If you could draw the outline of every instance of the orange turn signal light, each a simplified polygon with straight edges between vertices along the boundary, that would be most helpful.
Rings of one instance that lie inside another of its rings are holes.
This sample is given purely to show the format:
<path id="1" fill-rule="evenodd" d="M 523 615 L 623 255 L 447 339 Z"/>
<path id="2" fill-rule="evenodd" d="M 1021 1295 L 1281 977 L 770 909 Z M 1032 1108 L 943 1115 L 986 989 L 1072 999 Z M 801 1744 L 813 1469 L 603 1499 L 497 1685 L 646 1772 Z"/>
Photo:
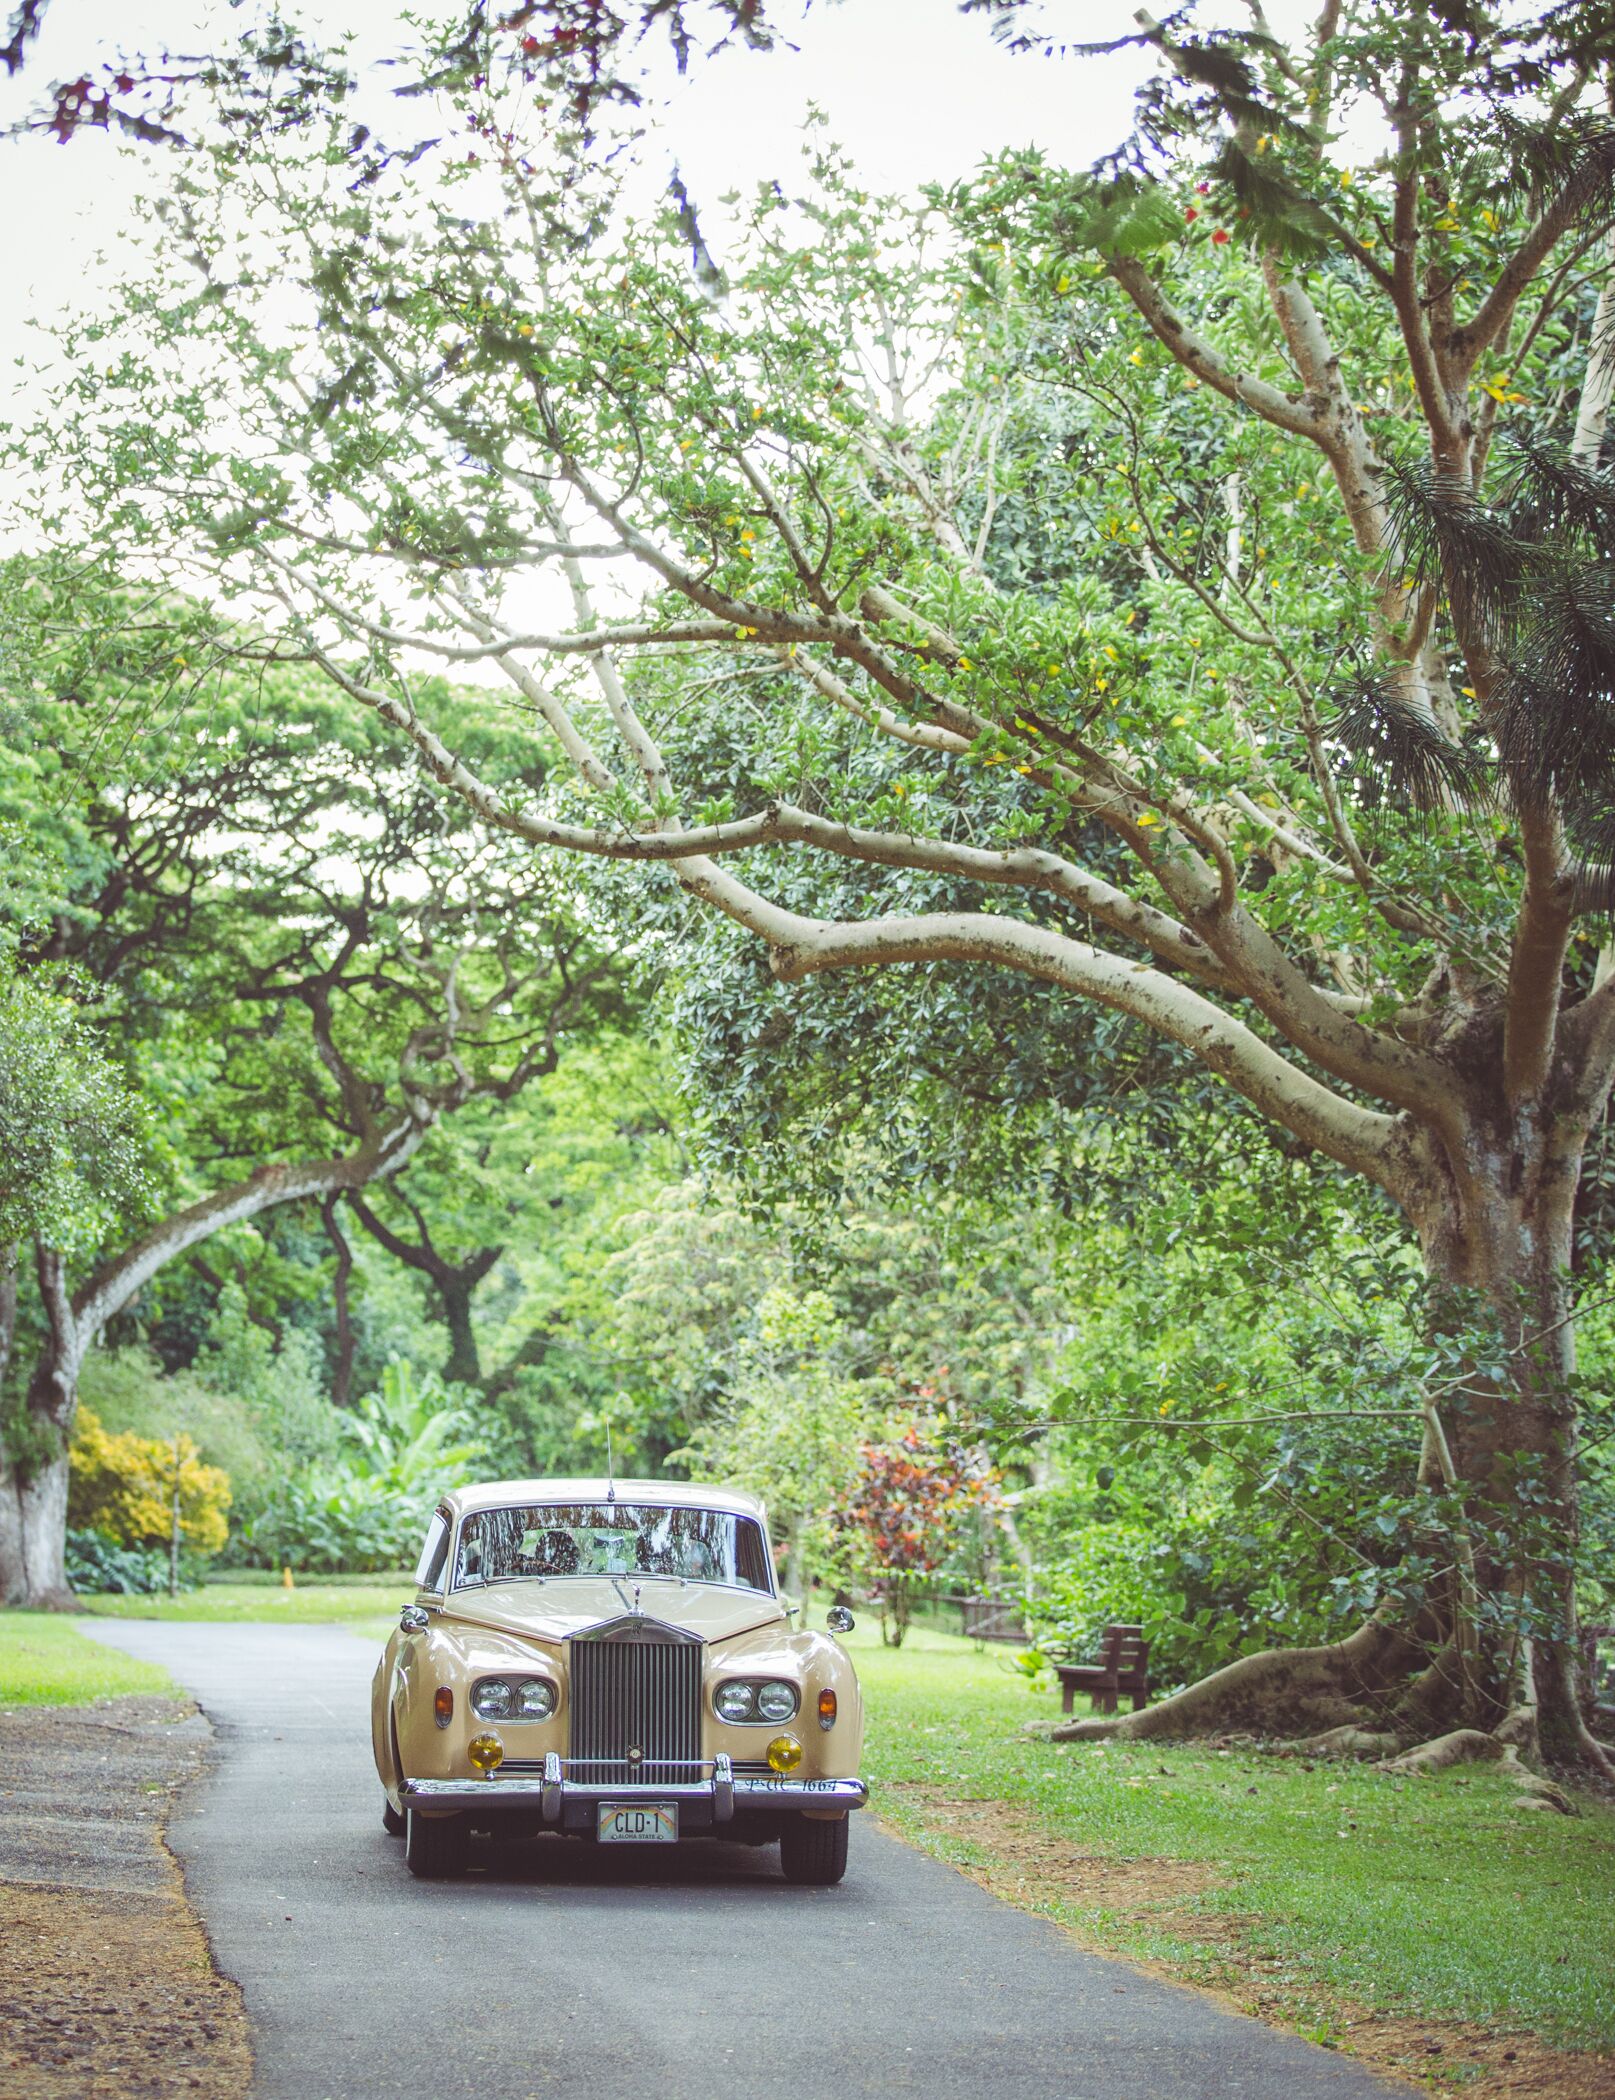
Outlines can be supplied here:
<path id="1" fill-rule="evenodd" d="M 448 1726 L 453 1717 L 454 1707 L 454 1696 L 452 1688 L 448 1686 L 439 1686 L 435 1691 L 433 1704 L 434 1716 L 437 1724 L 440 1728 Z"/>
<path id="2" fill-rule="evenodd" d="M 818 1695 L 818 1715 L 820 1728 L 828 1730 L 835 1725 L 837 1714 L 837 1694 L 832 1690 L 827 1688 Z"/>

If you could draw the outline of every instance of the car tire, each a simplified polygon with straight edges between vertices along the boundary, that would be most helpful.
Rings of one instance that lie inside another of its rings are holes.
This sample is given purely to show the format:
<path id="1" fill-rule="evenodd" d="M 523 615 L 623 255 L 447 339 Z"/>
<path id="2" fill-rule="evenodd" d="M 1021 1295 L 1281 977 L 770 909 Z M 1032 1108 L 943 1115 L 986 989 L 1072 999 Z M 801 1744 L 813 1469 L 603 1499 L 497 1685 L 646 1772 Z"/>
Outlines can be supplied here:
<path id="1" fill-rule="evenodd" d="M 847 1864 L 850 1816 L 844 1815 L 828 1821 L 797 1816 L 785 1826 L 780 1842 L 782 1868 L 787 1881 L 800 1886 L 833 1886 L 842 1880 Z"/>
<path id="2" fill-rule="evenodd" d="M 456 1878 L 465 1871 L 468 1859 L 469 1829 L 463 1816 L 429 1818 L 420 1814 L 411 1805 L 406 1812 L 405 1855 L 408 1868 L 414 1877 L 434 1880 Z"/>
<path id="3" fill-rule="evenodd" d="M 382 1815 L 382 1823 L 384 1830 L 389 1836 L 397 1837 L 404 1836 L 406 1829 L 406 1820 L 404 1815 L 392 1806 L 390 1801 L 384 1796 Z"/>

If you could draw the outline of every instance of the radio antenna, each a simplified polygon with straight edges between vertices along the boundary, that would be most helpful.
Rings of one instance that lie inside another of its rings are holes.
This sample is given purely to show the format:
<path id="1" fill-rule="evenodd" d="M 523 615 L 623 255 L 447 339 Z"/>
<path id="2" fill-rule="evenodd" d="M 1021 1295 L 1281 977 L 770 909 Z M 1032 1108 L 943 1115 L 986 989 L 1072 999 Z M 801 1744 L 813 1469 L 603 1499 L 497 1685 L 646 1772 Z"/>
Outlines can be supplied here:
<path id="1" fill-rule="evenodd" d="M 607 1445 L 608 1469 L 608 1487 L 607 1500 L 608 1504 L 615 1502 L 614 1462 L 612 1446 L 611 1427 L 609 1416 L 605 1416 L 604 1420 Z"/>

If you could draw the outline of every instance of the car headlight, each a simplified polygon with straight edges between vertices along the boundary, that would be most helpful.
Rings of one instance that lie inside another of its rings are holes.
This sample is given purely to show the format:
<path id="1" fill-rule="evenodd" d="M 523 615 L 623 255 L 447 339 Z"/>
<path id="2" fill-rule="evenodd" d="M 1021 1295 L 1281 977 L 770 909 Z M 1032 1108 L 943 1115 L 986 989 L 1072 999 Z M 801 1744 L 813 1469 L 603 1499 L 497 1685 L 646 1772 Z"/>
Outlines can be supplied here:
<path id="1" fill-rule="evenodd" d="M 479 1680 L 473 1687 L 471 1701 L 473 1712 L 481 1718 L 493 1720 L 541 1720 L 549 1718 L 556 1708 L 556 1690 L 548 1680 L 540 1678 L 509 1679 L 496 1677 Z"/>
<path id="2" fill-rule="evenodd" d="M 730 1723 L 764 1723 L 776 1725 L 795 1716 L 799 1703 L 798 1689 L 793 1685 L 783 1680 L 746 1681 L 732 1680 L 720 1686 L 714 1695 L 714 1709 L 720 1719 Z"/>

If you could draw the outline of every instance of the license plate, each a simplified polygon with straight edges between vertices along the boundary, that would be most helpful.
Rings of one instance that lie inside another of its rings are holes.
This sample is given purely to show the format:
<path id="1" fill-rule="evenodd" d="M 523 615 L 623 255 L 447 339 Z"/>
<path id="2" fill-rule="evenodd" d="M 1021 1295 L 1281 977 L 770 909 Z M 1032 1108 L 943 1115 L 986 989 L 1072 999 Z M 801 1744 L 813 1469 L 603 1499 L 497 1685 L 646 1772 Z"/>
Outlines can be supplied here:
<path id="1" fill-rule="evenodd" d="M 598 1811 L 598 1840 L 602 1843 L 677 1843 L 677 1804 L 645 1804 L 625 1805 L 601 1804 Z"/>

